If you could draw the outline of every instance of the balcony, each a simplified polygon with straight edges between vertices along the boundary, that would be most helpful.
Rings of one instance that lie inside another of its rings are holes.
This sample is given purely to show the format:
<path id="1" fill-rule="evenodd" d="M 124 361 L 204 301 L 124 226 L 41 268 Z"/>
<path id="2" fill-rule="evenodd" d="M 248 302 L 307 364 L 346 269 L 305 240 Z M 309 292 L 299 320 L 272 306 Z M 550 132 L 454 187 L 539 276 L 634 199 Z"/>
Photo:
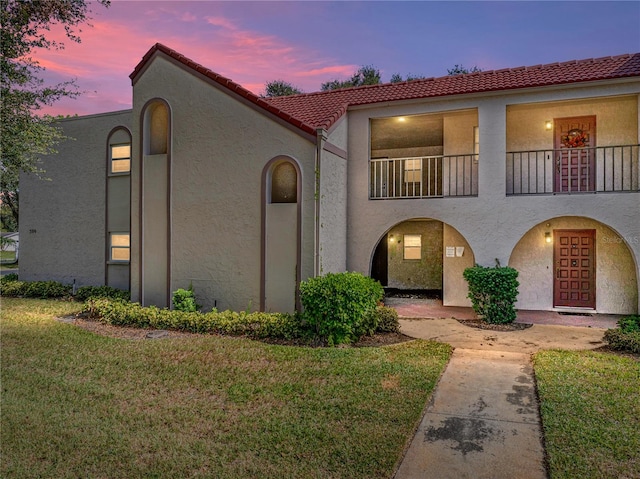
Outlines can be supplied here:
<path id="1" fill-rule="evenodd" d="M 618 146 L 610 146 L 524 151 L 507 152 L 506 176 L 506 196 L 519 195 L 563 194 L 610 192 L 638 192 L 640 184 L 639 145 L 622 145 Z"/>
<path id="2" fill-rule="evenodd" d="M 374 159 L 370 159 L 370 199 L 397 199 L 478 196 L 478 155 L 474 154 L 459 155 Z"/>

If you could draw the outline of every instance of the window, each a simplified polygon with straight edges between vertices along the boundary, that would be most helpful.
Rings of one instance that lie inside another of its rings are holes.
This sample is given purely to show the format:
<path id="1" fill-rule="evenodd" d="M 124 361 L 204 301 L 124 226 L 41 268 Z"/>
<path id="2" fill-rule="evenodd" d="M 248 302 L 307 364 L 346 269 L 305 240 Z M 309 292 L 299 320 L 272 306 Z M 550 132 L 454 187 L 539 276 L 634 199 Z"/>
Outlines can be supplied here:
<path id="1" fill-rule="evenodd" d="M 111 157 L 111 173 L 126 173 L 130 172 L 131 162 L 131 144 L 119 144 L 117 145 L 111 145 L 110 149 Z"/>
<path id="2" fill-rule="evenodd" d="M 110 233 L 110 261 L 126 262 L 130 261 L 130 233 Z"/>
<path id="3" fill-rule="evenodd" d="M 406 159 L 404 165 L 404 178 L 406 183 L 419 183 L 421 180 L 421 165 L 422 159 Z"/>
<path id="4" fill-rule="evenodd" d="M 271 203 L 297 203 L 297 171 L 293 164 L 289 162 L 282 162 L 273 169 L 271 180 Z"/>
<path id="5" fill-rule="evenodd" d="M 405 234 L 403 239 L 404 245 L 404 254 L 403 259 L 408 260 L 421 260 L 421 235 Z"/>

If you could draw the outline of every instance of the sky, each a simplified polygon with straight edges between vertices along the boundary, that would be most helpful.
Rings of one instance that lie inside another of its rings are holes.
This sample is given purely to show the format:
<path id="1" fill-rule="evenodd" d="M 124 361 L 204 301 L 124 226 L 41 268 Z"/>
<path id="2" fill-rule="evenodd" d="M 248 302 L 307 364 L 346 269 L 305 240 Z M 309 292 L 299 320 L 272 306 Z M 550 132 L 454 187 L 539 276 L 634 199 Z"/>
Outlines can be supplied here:
<path id="1" fill-rule="evenodd" d="M 112 0 L 109 9 L 93 3 L 90 24 L 82 26 L 81 43 L 66 41 L 64 50 L 35 50 L 31 56 L 45 68 L 42 76 L 49 85 L 74 79 L 83 94 L 77 99 L 60 101 L 40 112 L 56 115 L 94 114 L 131 108 L 132 91 L 129 76 L 144 55 L 158 41 L 259 95 L 269 81 L 284 80 L 306 92 L 318 91 L 324 81 L 348 79 L 360 66 L 371 65 L 379 69 L 385 82 L 395 73 L 436 77 L 443 76 L 455 65 L 492 70 L 640 52 L 640 2 L 636 1 L 498 1 L 344 1 L 332 2 L 310 1 L 140 1 Z M 63 39 L 63 29 L 54 27 L 50 34 L 52 38 Z"/>

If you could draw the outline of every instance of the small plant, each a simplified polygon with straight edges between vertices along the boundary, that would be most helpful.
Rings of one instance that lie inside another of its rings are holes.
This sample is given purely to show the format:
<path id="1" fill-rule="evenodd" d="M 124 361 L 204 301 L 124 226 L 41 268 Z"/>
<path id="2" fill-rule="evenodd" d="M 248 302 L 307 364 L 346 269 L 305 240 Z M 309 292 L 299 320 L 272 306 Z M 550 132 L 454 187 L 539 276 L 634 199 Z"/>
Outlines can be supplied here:
<path id="1" fill-rule="evenodd" d="M 75 296 L 76 300 L 83 302 L 92 297 L 95 298 L 105 298 L 130 300 L 130 292 L 107 286 L 83 286 L 78 289 Z"/>
<path id="2" fill-rule="evenodd" d="M 501 267 L 497 259 L 495 268 L 477 266 L 463 270 L 463 276 L 469 286 L 469 292 L 468 296 L 471 300 L 474 311 L 480 318 L 489 323 L 499 324 L 512 323 L 516 318 L 515 304 L 517 297 L 519 284 L 517 280 L 518 272 L 512 267 Z"/>
<path id="3" fill-rule="evenodd" d="M 186 312 L 194 312 L 199 310 L 201 306 L 196 303 L 195 295 L 194 293 L 192 283 L 187 290 L 180 288 L 173 293 L 172 302 L 175 310 Z"/>
<path id="4" fill-rule="evenodd" d="M 304 317 L 308 323 L 315 331 L 316 335 L 331 345 L 354 342 L 358 340 L 360 336 L 376 329 L 376 325 L 371 323 L 372 319 L 368 314 L 375 310 L 376 306 L 383 296 L 384 292 L 381 284 L 371 278 L 355 272 L 345 272 L 343 273 L 330 273 L 310 279 L 301 283 L 300 288 L 301 301 L 304 307 Z"/>
<path id="5" fill-rule="evenodd" d="M 640 332 L 640 315 L 630 315 L 632 316 L 627 316 L 619 319 L 617 324 L 620 329 L 624 332 Z"/>
<path id="6" fill-rule="evenodd" d="M 397 311 L 392 308 L 384 306 L 378 306 L 376 309 L 376 314 L 378 319 L 377 324 L 377 331 L 383 333 L 399 333 L 400 329 Z"/>

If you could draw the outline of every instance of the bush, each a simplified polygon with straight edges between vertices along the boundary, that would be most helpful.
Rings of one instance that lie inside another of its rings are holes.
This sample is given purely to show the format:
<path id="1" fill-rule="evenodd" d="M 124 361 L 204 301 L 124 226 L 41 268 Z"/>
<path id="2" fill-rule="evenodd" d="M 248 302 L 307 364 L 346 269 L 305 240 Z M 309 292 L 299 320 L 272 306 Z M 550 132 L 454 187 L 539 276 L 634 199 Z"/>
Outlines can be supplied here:
<path id="1" fill-rule="evenodd" d="M 1 284 L 2 288 L 2 295 L 5 296 L 48 299 L 46 298 L 58 298 L 70 296 L 72 292 L 72 285 L 64 285 L 58 282 L 52 281 L 38 281 L 30 282 L 3 280 Z"/>
<path id="2" fill-rule="evenodd" d="M 384 291 L 380 283 L 359 273 L 352 272 L 332 273 L 310 279 L 301 283 L 300 288 L 301 301 L 304 307 L 304 317 L 319 337 L 331 345 L 353 342 L 376 326 L 371 323 L 372 319 L 368 314 L 375 309 L 378 302 L 382 299 Z"/>
<path id="3" fill-rule="evenodd" d="M 622 351 L 627 351 L 640 354 L 640 331 L 625 332 L 621 329 L 617 328 L 615 329 L 609 329 L 605 332 L 604 339 L 612 349 Z"/>
<path id="4" fill-rule="evenodd" d="M 95 298 L 101 298 L 120 299 L 128 301 L 130 298 L 130 292 L 107 286 L 82 286 L 76 291 L 75 298 L 79 301 L 83 302 L 92 297 Z"/>
<path id="5" fill-rule="evenodd" d="M 11 282 L 18 281 L 18 274 L 16 273 L 11 273 L 0 277 L 0 284 L 7 282 Z"/>
<path id="6" fill-rule="evenodd" d="M 400 329 L 397 310 L 392 308 L 383 306 L 378 306 L 375 311 L 377 316 L 377 331 L 383 333 L 399 333 Z"/>
<path id="7" fill-rule="evenodd" d="M 146 328 L 169 329 L 197 333 L 211 333 L 250 337 L 254 339 L 264 339 L 268 338 L 290 340 L 304 336 L 304 330 L 300 318 L 295 315 L 283 313 L 239 313 L 231 311 L 225 311 L 221 312 L 213 311 L 207 313 L 162 309 L 153 306 L 143 307 L 138 303 L 131 303 L 121 300 L 112 300 L 104 298 L 90 298 L 85 304 L 84 311 L 106 323 L 121 326 L 130 326 Z"/>
<path id="8" fill-rule="evenodd" d="M 518 273 L 514 268 L 502 267 L 498 263 L 495 268 L 483 267 L 479 265 L 464 270 L 463 275 L 469 286 L 469 292 L 468 296 L 471 300 L 474 311 L 481 318 L 490 323 L 501 324 L 513 322 L 516 318 L 515 304 L 517 297 L 519 284 L 517 280 Z"/>
<path id="9" fill-rule="evenodd" d="M 191 284 L 187 290 L 181 288 L 177 290 L 173 293 L 172 302 L 175 310 L 186 312 L 194 312 L 199 310 L 201 306 L 196 303 L 195 295 Z"/>
<path id="10" fill-rule="evenodd" d="M 635 353 L 640 353 L 640 315 L 630 315 L 622 318 L 618 320 L 618 328 L 606 330 L 604 335 L 604 339 L 613 350 L 627 351 Z"/>

